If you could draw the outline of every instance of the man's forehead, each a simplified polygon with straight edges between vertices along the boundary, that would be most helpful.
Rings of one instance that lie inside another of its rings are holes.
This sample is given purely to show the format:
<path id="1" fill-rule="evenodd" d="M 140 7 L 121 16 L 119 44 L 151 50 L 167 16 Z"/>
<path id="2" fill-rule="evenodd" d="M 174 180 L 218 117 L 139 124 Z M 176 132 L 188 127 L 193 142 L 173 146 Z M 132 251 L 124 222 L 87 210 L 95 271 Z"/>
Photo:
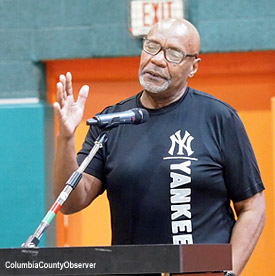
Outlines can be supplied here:
<path id="1" fill-rule="evenodd" d="M 188 27 L 184 21 L 168 20 L 164 21 L 161 21 L 154 26 L 149 33 L 149 34 L 152 32 L 160 32 L 170 34 L 179 35 L 179 36 L 188 34 L 190 31 Z"/>
<path id="2" fill-rule="evenodd" d="M 177 24 L 172 24 L 168 22 L 166 22 L 164 23 L 155 25 L 152 29 L 148 34 L 147 37 L 150 38 L 155 38 L 163 40 L 175 41 L 176 43 L 176 40 L 188 39 L 189 35 L 188 29 L 183 25 Z"/>
<path id="3" fill-rule="evenodd" d="M 186 50 L 199 52 L 199 48 L 200 40 L 199 35 L 195 27 L 189 22 L 185 20 L 164 20 L 155 25 L 148 34 L 147 37 L 151 39 L 155 39 L 160 41 L 165 44 L 169 41 L 169 44 L 176 44 L 180 43 Z"/>
<path id="4" fill-rule="evenodd" d="M 147 37 L 150 39 L 151 39 L 155 40 L 164 44 L 176 44 L 180 43 L 181 45 L 184 44 L 185 44 L 185 42 L 189 40 L 189 36 L 188 33 L 182 30 L 180 30 L 177 28 L 162 28 L 162 26 L 156 26 L 148 33 Z"/>

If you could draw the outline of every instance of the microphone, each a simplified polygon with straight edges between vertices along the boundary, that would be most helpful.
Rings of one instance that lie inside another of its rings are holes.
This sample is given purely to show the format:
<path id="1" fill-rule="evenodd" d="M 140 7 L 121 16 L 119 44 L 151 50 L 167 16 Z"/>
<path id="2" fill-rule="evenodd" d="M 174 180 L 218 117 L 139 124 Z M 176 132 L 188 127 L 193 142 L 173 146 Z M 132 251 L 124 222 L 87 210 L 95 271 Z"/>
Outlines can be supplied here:
<path id="1" fill-rule="evenodd" d="M 149 116 L 149 114 L 147 110 L 140 108 L 135 108 L 133 109 L 121 112 L 105 114 L 97 115 L 96 116 L 92 118 L 87 120 L 87 125 L 96 125 L 100 127 L 100 128 L 107 127 L 111 127 L 116 126 L 120 124 L 139 124 L 143 123 L 148 120 Z"/>

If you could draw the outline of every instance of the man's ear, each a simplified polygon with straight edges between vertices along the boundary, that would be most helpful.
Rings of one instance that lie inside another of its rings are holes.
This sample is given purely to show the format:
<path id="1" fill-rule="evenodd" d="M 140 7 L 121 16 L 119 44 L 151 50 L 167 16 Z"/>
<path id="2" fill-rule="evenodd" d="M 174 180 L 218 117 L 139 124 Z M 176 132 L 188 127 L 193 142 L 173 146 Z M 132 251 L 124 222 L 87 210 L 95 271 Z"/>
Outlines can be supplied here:
<path id="1" fill-rule="evenodd" d="M 200 58 L 196 58 L 193 62 L 189 75 L 189 78 L 192 78 L 198 70 L 199 64 L 201 60 Z"/>

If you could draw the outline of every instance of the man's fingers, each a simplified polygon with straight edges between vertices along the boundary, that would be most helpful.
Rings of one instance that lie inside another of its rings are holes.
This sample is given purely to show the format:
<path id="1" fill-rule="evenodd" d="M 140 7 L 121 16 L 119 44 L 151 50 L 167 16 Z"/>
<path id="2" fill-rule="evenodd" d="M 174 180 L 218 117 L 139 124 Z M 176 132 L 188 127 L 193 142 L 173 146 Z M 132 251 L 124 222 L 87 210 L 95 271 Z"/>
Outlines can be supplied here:
<path id="1" fill-rule="evenodd" d="M 84 110 L 85 103 L 89 93 L 89 87 L 88 85 L 84 85 L 80 90 L 79 95 L 77 101 L 78 105 Z"/>
<path id="2" fill-rule="evenodd" d="M 72 75 L 69 71 L 68 73 L 67 71 L 66 76 L 62 74 L 59 77 L 59 79 L 63 86 L 63 91 L 64 91 L 63 95 L 65 99 L 67 97 L 65 96 L 71 95 L 73 94 L 72 83 Z"/>
<path id="3" fill-rule="evenodd" d="M 67 95 L 71 95 L 73 94 L 72 83 L 72 76 L 70 72 L 67 72 L 66 77 L 66 89 Z"/>
<path id="4" fill-rule="evenodd" d="M 60 82 L 58 82 L 57 85 L 57 101 L 60 105 L 62 108 L 64 105 L 64 97 L 63 92 L 64 94 L 63 90 L 64 92 L 63 88 L 63 84 Z"/>
<path id="5" fill-rule="evenodd" d="M 61 108 L 59 103 L 58 102 L 54 102 L 53 105 L 55 114 L 58 118 L 59 120 L 61 117 Z"/>
<path id="6" fill-rule="evenodd" d="M 66 90 L 66 79 L 65 75 L 61 74 L 59 77 L 60 82 L 62 85 L 62 89 L 63 91 L 62 96 L 65 101 L 67 95 Z"/>

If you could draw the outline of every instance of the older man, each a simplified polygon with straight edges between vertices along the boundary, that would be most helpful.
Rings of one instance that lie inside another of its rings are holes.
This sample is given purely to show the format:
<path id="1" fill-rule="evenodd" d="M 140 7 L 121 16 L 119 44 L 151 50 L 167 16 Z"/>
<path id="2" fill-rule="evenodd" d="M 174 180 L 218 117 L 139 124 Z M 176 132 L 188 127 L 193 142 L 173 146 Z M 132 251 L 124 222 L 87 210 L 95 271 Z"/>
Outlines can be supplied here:
<path id="1" fill-rule="evenodd" d="M 189 88 L 186 82 L 198 71 L 200 40 L 199 33 L 193 25 L 185 20 L 167 20 L 157 23 L 144 39 L 139 71 L 139 79 L 144 90 L 134 96 L 104 110 L 103 114 L 123 111 L 136 107 L 148 109 L 150 119 L 143 125 L 121 125 L 109 131 L 107 143 L 87 168 L 82 179 L 62 209 L 64 213 L 73 213 L 86 207 L 106 189 L 111 208 L 113 244 L 214 243 L 231 243 L 233 250 L 233 271 L 236 275 L 240 274 L 249 258 L 263 229 L 265 218 L 264 188 L 252 148 L 242 123 L 235 110 L 225 103 L 208 94 Z M 77 160 L 75 156 L 74 133 L 82 118 L 85 102 L 88 95 L 88 86 L 82 86 L 77 101 L 73 99 L 71 74 L 60 75 L 60 81 L 57 85 L 57 101 L 54 106 L 59 122 L 59 128 L 53 178 L 55 195 L 59 194 L 68 178 L 88 154 L 101 129 L 91 126 Z M 234 207 L 238 218 L 236 222 L 230 206 L 230 200 L 234 201 Z"/>

